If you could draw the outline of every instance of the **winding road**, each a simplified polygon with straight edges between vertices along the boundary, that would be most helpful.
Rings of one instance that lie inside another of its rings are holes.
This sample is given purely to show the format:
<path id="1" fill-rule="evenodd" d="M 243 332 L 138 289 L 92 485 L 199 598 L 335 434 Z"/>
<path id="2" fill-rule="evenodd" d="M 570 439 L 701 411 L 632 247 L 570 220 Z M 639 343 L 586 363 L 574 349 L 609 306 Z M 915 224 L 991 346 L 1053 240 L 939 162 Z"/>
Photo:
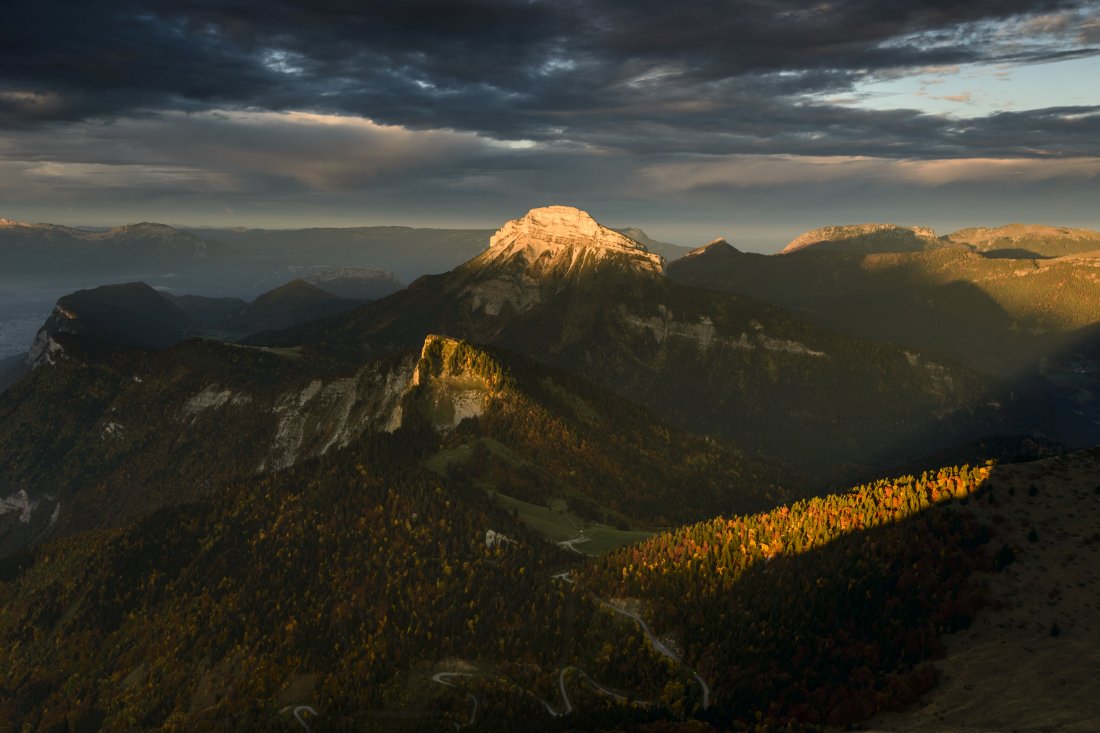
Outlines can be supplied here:
<path id="1" fill-rule="evenodd" d="M 600 598 L 595 598 L 599 603 L 615 612 L 628 617 L 637 622 L 650 643 L 658 653 L 669 658 L 691 673 L 701 687 L 702 693 L 702 706 L 705 711 L 709 706 L 710 690 L 708 685 L 695 670 L 687 666 L 677 654 L 670 649 L 654 635 L 644 620 L 640 615 Z"/>
<path id="2" fill-rule="evenodd" d="M 620 615 L 628 617 L 638 624 L 647 640 L 656 652 L 668 658 L 688 671 L 698 683 L 702 692 L 702 709 L 707 710 L 710 702 L 710 688 L 700 675 L 693 669 L 685 664 L 680 657 L 654 634 L 644 619 L 636 613 L 593 595 L 592 597 L 601 605 Z M 600 693 L 625 702 L 630 699 L 606 687 L 595 680 L 580 668 L 569 666 L 561 669 L 558 676 L 558 685 L 562 700 L 562 710 L 557 710 L 548 701 L 538 698 L 551 716 L 560 717 L 570 714 L 574 709 L 565 686 L 565 673 L 573 669 Z M 432 682 L 460 690 L 460 688 L 448 679 L 456 677 L 471 677 L 477 675 L 461 672 L 438 672 L 431 677 Z M 472 703 L 470 718 L 465 725 L 454 724 L 457 731 L 475 724 L 479 704 L 477 698 L 467 691 L 467 697 Z M 582 535 L 575 538 L 558 543 L 561 547 L 566 547 L 583 555 L 573 546 L 591 539 Z M 575 584 L 570 571 L 564 571 L 550 577 L 571 584 Z M 648 707 L 652 702 L 639 700 L 632 704 Z M 299 717 L 299 720 L 308 732 L 308 727 Z M 295 708 L 296 718 L 299 708 Z"/>
<path id="3" fill-rule="evenodd" d="M 447 681 L 447 678 L 458 677 L 471 677 L 476 675 L 471 673 L 449 672 L 440 672 L 435 674 L 431 678 L 432 681 L 445 686 L 460 689 L 454 683 Z M 467 699 L 472 702 L 470 717 L 465 725 L 460 725 L 455 722 L 455 729 L 460 730 L 465 727 L 471 726 L 475 723 L 479 704 L 477 698 L 471 693 L 467 691 Z"/>
<path id="4" fill-rule="evenodd" d="M 292 710 L 293 716 L 307 733 L 311 733 L 311 729 L 308 724 L 302 716 L 302 713 L 307 712 L 316 717 L 318 714 L 316 710 L 310 706 L 306 705 L 297 705 L 292 708 L 289 706 L 280 710 L 281 714 Z"/>
<path id="5" fill-rule="evenodd" d="M 561 711 L 556 710 L 545 700 L 539 700 L 553 717 L 559 717 L 569 714 L 574 710 L 565 685 L 565 674 L 570 671 L 577 673 L 600 693 L 623 702 L 629 702 L 629 698 L 606 687 L 595 680 L 583 670 L 574 666 L 568 666 L 559 671 L 559 688 L 563 702 L 563 707 Z M 648 701 L 633 701 L 633 705 L 644 707 L 648 707 L 653 704 Z"/>
<path id="6" fill-rule="evenodd" d="M 555 543 L 560 547 L 571 550 L 576 553 L 586 556 L 592 556 L 588 553 L 585 553 L 577 549 L 576 545 L 585 543 L 591 540 L 591 537 L 586 537 L 582 531 L 578 536 L 570 539 Z"/>
<path id="7" fill-rule="evenodd" d="M 564 674 L 569 668 L 562 669 L 559 673 L 559 687 L 563 702 L 563 709 L 559 712 L 552 707 L 549 702 L 540 699 L 540 701 L 550 714 L 554 717 L 561 717 L 567 715 L 573 711 L 573 707 L 566 691 L 564 679 Z"/>

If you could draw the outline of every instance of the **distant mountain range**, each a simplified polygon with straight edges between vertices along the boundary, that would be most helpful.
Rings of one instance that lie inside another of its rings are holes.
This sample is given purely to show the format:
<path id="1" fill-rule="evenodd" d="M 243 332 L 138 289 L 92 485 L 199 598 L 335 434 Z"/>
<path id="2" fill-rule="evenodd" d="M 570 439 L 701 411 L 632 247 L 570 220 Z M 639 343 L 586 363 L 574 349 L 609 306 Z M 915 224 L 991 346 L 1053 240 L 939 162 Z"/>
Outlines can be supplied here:
<path id="1" fill-rule="evenodd" d="M 1100 284 L 1095 276 L 1097 261 L 1087 252 L 1100 238 L 1078 232 L 1073 240 L 1084 253 L 1042 259 L 989 256 L 997 252 L 1015 252 L 1018 241 L 995 237 L 987 241 L 983 252 L 940 242 L 919 250 L 903 244 L 902 251 L 866 252 L 865 242 L 848 252 L 849 237 L 830 240 L 779 257 L 740 252 L 722 241 L 700 249 L 670 265 L 669 278 L 685 285 L 734 293 L 767 302 L 839 333 L 938 353 L 998 380 L 1041 385 L 1040 390 L 1060 394 L 1056 414 L 1091 414 L 1100 396 L 1094 352 L 1096 323 L 1100 322 Z M 1064 239 L 1029 243 L 1031 250 L 1060 251 L 1069 247 Z M 896 241 L 897 231 L 891 230 L 881 249 Z M 997 242 L 1011 249 L 994 251 Z M 1084 429 L 1079 422 L 1068 433 Z M 975 247 L 976 235 L 967 235 Z"/>
<path id="2" fill-rule="evenodd" d="M 482 252 L 494 231 L 490 229 L 435 229 L 392 226 L 320 228 L 296 230 L 233 229 L 195 229 L 190 231 L 204 238 L 224 243 L 237 251 L 258 257 L 283 259 L 295 262 L 308 262 L 320 256 L 330 261 L 385 269 L 408 281 L 425 274 L 433 274 L 447 271 Z M 687 252 L 688 248 L 653 240 L 639 228 L 625 228 L 620 231 L 668 259 L 672 259 Z"/>
<path id="3" fill-rule="evenodd" d="M 136 265 L 192 265 L 222 260 L 230 251 L 224 244 L 161 224 L 145 223 L 133 224 L 102 231 L 91 231 L 49 224 L 29 224 L 0 218 L 0 267 L 8 274 L 39 274 L 64 271 L 107 272 Z"/>
<path id="4" fill-rule="evenodd" d="M 1016 223 L 994 228 L 966 228 L 941 237 L 928 227 L 903 227 L 892 224 L 865 224 L 825 227 L 802 234 L 784 247 L 780 254 L 789 254 L 813 248 L 816 252 L 825 250 L 855 254 L 892 253 L 921 251 L 942 248 L 952 248 L 981 253 L 988 257 L 1012 259 L 1039 259 L 1086 253 L 1100 250 L 1100 231 Z"/>
<path id="5" fill-rule="evenodd" d="M 170 293 L 251 299 L 295 278 L 316 284 L 323 277 L 330 292 L 350 299 L 378 299 L 424 274 L 445 272 L 484 250 L 492 230 L 424 229 L 391 226 L 289 230 L 220 229 L 184 230 L 160 224 L 136 224 L 105 230 L 88 230 L 49 224 L 31 224 L 0 219 L 0 359 L 9 354 L 13 344 L 32 339 L 33 333 L 25 315 L 47 312 L 58 297 L 78 289 L 90 289 L 108 282 L 143 282 Z M 630 229 L 634 236 L 674 258 L 688 249 L 652 240 L 639 229 Z M 364 287 L 368 272 L 374 272 L 375 285 Z M 338 271 L 356 282 L 342 285 Z"/>
<path id="6" fill-rule="evenodd" d="M 313 285 L 303 280 L 295 280 L 257 297 L 250 302 L 235 298 L 215 298 L 159 292 L 145 283 L 110 285 L 76 292 L 59 299 L 53 313 L 39 331 L 28 355 L 30 365 L 52 360 L 56 334 L 69 333 L 104 342 L 142 349 L 163 349 L 194 335 L 233 340 L 258 331 L 286 328 L 303 322 L 334 316 L 362 305 L 367 300 L 343 298 L 321 287 L 331 282 L 344 291 L 372 292 L 395 283 L 371 270 L 361 278 L 344 271 Z"/>

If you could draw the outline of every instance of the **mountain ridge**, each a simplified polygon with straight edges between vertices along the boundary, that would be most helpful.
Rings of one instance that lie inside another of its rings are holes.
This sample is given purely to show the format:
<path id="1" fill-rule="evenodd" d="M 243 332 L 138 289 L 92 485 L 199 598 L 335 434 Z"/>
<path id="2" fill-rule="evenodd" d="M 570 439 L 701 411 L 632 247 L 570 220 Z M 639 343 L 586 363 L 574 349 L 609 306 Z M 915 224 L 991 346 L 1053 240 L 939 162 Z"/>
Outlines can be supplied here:
<path id="1" fill-rule="evenodd" d="M 919 425 L 958 421 L 975 409 L 983 389 L 976 374 L 942 356 L 844 337 L 753 299 L 684 286 L 663 274 L 660 259 L 627 242 L 605 259 L 581 260 L 569 246 L 535 248 L 549 257 L 534 256 L 512 236 L 513 226 L 502 228 L 504 247 L 491 248 L 447 274 L 422 278 L 404 290 L 315 327 L 254 334 L 245 343 L 274 347 L 308 346 L 356 358 L 418 347 L 425 333 L 440 333 L 509 350 L 564 370 L 589 375 L 602 384 L 638 400 L 683 430 L 726 435 L 751 452 L 808 466 L 810 453 L 840 469 L 847 460 L 877 454 L 863 439 L 887 449 L 909 444 L 899 433 Z M 904 400 L 885 400 L 884 374 L 898 385 Z M 957 427 L 923 439 L 946 440 Z M 857 420 L 852 413 L 856 404 L 867 411 Z M 862 395 L 845 402 L 839 395 Z M 866 430 L 858 440 L 850 433 Z M 797 443 L 813 451 L 792 449 Z M 541 263 L 559 262 L 551 269 Z"/>
<path id="2" fill-rule="evenodd" d="M 58 333 L 72 333 L 114 344 L 148 350 L 164 349 L 193 336 L 212 336 L 222 339 L 239 338 L 253 332 L 276 328 L 284 328 L 304 322 L 331 317 L 357 307 L 365 301 L 342 298 L 299 278 L 258 296 L 251 303 L 235 298 L 214 298 L 161 292 L 142 282 L 123 283 L 76 291 L 60 298 L 51 314 L 39 329 L 26 357 L 26 364 L 32 368 L 51 361 L 58 348 L 54 336 Z"/>
<path id="3" fill-rule="evenodd" d="M 786 255 L 812 248 L 818 251 L 834 249 L 849 252 L 909 251 L 925 249 L 943 245 L 932 229 L 918 226 L 904 227 L 893 224 L 870 223 L 852 225 L 828 226 L 808 231 L 789 242 L 778 254 Z"/>
<path id="4" fill-rule="evenodd" d="M 134 351 L 67 333 L 58 333 L 55 358 L 0 397 L 0 450 L 11 458 L 0 470 L 0 498 L 21 496 L 30 508 L 26 519 L 0 532 L 0 556 L 48 529 L 65 534 L 115 525 L 161 507 L 216 492 L 223 481 L 271 473 L 346 447 L 368 435 L 406 430 L 431 443 L 437 434 L 451 445 L 475 446 L 488 440 L 509 447 L 513 457 L 493 467 L 450 462 L 483 483 L 502 471 L 510 477 L 499 489 L 526 501 L 564 499 L 584 511 L 631 522 L 705 516 L 708 511 L 758 506 L 766 493 L 785 495 L 767 476 L 778 471 L 727 446 L 667 429 L 639 408 L 599 387 L 512 354 L 429 333 L 420 348 L 361 364 L 327 364 L 303 353 L 246 347 L 193 339 L 159 352 Z M 80 392 L 82 399 L 54 404 L 49 397 L 63 391 Z M 598 480 L 583 482 L 568 478 L 575 471 Z M 678 466 L 677 457 L 691 456 L 691 466 Z M 532 433 L 532 423 L 548 426 Z"/>
<path id="5" fill-rule="evenodd" d="M 940 236 L 932 228 L 920 226 L 903 227 L 895 224 L 864 223 L 844 225 L 830 225 L 807 231 L 790 241 L 778 254 L 785 255 L 811 250 L 819 252 L 827 251 L 851 254 L 862 254 L 917 252 L 945 247 L 974 252 L 990 257 L 1032 259 L 1073 255 L 1100 249 L 1100 232 L 1087 229 L 1035 224 L 1014 223 L 992 227 L 968 227 Z"/>

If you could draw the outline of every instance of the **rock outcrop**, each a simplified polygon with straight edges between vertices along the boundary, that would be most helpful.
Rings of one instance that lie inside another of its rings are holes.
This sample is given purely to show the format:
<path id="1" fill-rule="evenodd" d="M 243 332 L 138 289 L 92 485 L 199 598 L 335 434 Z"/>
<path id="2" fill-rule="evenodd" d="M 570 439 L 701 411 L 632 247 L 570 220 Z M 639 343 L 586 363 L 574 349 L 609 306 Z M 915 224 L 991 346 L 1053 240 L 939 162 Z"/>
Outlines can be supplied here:
<path id="1" fill-rule="evenodd" d="M 391 431 L 400 427 L 411 412 L 417 412 L 438 430 L 445 432 L 457 427 L 465 418 L 482 416 L 492 396 L 500 389 L 502 377 L 499 365 L 484 351 L 463 341 L 430 333 L 425 339 L 420 357 L 403 393 L 399 404 L 393 411 L 385 429 Z"/>

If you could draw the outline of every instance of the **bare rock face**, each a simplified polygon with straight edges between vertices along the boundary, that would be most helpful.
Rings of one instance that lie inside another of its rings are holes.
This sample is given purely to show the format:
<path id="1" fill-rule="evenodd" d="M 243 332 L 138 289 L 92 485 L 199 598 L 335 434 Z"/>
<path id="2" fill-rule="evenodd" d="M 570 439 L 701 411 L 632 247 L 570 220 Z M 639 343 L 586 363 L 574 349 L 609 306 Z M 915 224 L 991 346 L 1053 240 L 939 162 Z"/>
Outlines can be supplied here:
<path id="1" fill-rule="evenodd" d="M 943 245 L 932 229 L 925 227 L 903 227 L 893 224 L 869 223 L 864 224 L 822 227 L 805 233 L 794 239 L 779 254 L 788 254 L 811 247 L 823 249 L 849 251 L 854 253 L 915 251 Z"/>
<path id="2" fill-rule="evenodd" d="M 38 331 L 25 360 L 25 365 L 33 369 L 43 365 L 53 365 L 59 357 L 63 357 L 64 351 L 62 347 L 53 337 L 56 333 L 79 333 L 80 329 L 77 316 L 60 305 L 56 305 L 50 316 L 42 327 Z"/>
<path id="3" fill-rule="evenodd" d="M 477 281 L 466 287 L 474 309 L 484 309 L 487 314 L 496 315 L 506 303 L 515 311 L 524 311 L 540 301 L 543 287 L 597 271 L 613 271 L 646 277 L 663 277 L 665 262 L 661 256 L 650 252 L 641 244 L 619 232 L 601 225 L 585 212 L 565 205 L 532 209 L 524 217 L 508 222 L 491 238 L 489 248 L 465 266 L 467 270 L 477 274 Z"/>

